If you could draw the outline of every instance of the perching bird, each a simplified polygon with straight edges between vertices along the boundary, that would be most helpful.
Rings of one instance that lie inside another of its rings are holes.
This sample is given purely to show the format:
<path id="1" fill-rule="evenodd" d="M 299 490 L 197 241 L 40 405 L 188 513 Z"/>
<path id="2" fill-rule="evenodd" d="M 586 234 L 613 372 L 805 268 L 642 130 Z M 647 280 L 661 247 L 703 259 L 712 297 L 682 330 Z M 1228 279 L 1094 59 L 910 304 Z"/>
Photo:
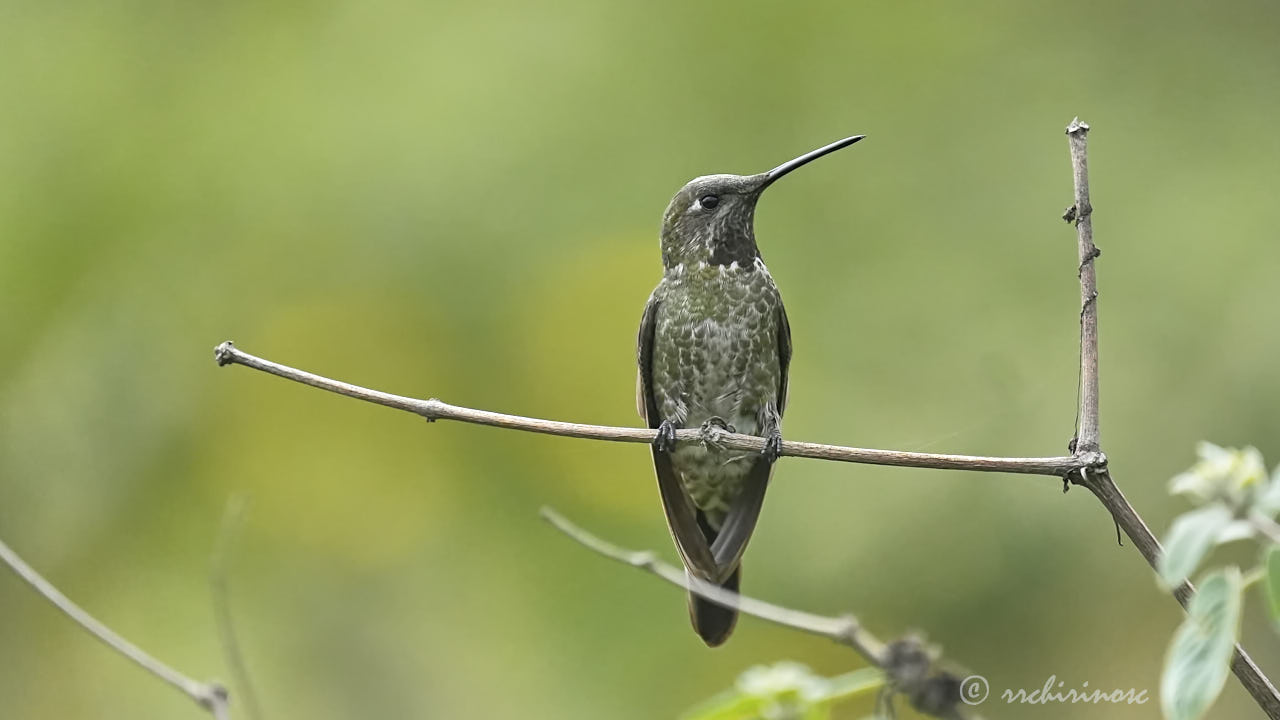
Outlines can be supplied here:
<path id="1" fill-rule="evenodd" d="M 755 205 L 764 190 L 784 175 L 813 160 L 863 139 L 858 135 L 829 144 L 759 175 L 711 175 L 693 179 L 674 196 L 665 212 L 660 236 L 664 275 L 645 306 L 638 337 L 638 410 L 650 427 L 659 429 L 651 450 L 667 522 L 687 573 L 734 592 L 739 589 L 741 556 L 755 526 L 781 442 L 781 419 L 787 401 L 788 371 L 792 351 L 789 325 L 780 294 L 760 255 L 753 228 Z M 721 645 L 733 630 L 738 612 L 690 593 L 689 606 L 693 628 L 708 646 Z M 763 453 L 731 451 L 716 447 L 713 428 L 765 437 Z M 675 443 L 676 428 L 701 428 L 705 442 Z"/>

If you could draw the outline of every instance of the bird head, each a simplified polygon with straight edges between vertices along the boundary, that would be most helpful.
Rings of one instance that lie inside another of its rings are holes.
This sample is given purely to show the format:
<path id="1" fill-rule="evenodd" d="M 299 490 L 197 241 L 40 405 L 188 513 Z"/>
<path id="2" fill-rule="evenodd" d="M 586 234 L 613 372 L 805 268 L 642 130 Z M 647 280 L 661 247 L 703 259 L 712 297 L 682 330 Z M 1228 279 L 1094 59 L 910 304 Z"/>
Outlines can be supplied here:
<path id="1" fill-rule="evenodd" d="M 678 265 L 704 263 L 715 265 L 750 264 L 759 256 L 754 234 L 754 216 L 756 205 L 764 190 L 785 175 L 811 161 L 861 140 L 865 136 L 859 135 L 840 140 L 791 160 L 767 172 L 747 176 L 723 174 L 698 177 L 688 183 L 674 195 L 664 214 L 661 239 L 664 266 L 669 269 Z"/>

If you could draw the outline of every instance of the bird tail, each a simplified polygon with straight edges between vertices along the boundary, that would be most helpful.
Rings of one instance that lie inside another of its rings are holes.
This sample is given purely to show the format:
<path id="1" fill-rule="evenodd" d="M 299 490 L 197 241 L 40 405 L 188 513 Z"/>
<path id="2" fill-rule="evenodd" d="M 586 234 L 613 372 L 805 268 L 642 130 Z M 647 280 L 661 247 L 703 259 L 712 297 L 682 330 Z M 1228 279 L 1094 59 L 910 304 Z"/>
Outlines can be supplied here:
<path id="1" fill-rule="evenodd" d="M 715 647 L 724 643 L 731 634 L 736 624 L 738 613 L 737 608 L 724 606 L 690 593 L 688 598 L 690 618 L 694 629 L 708 647 Z M 720 585 L 724 589 L 736 594 L 738 591 L 741 572 L 740 566 Z"/>

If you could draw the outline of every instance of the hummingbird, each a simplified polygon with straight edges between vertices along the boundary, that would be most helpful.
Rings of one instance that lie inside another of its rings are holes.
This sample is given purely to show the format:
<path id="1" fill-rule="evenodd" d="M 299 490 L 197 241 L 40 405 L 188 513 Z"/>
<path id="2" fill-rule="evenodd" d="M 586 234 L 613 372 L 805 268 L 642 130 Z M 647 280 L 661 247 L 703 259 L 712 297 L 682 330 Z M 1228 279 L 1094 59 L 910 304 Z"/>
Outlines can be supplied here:
<path id="1" fill-rule="evenodd" d="M 780 293 L 760 254 L 754 232 L 754 211 L 763 191 L 785 175 L 814 160 L 864 139 L 860 134 L 826 145 L 760 174 L 742 176 L 723 174 L 696 177 L 677 192 L 665 211 L 661 229 L 661 251 L 664 274 L 645 306 L 638 335 L 637 410 L 650 428 L 658 429 L 651 450 L 666 520 L 687 574 L 737 593 L 740 584 L 742 555 L 755 527 L 781 443 L 781 423 L 788 396 L 788 374 L 792 351 L 790 327 Z M 688 601 L 692 627 L 709 647 L 721 645 L 734 629 L 738 612 L 690 593 Z M 716 445 L 717 431 L 763 436 L 765 443 L 761 453 L 730 451 Z M 699 428 L 702 442 L 676 444 L 676 429 Z"/>

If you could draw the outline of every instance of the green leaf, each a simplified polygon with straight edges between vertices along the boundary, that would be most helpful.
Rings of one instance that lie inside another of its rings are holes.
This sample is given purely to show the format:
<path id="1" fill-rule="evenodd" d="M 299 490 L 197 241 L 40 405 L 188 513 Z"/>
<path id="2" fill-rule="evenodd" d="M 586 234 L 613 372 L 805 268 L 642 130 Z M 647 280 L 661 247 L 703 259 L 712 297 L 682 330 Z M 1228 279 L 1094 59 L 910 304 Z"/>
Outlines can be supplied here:
<path id="1" fill-rule="evenodd" d="M 1215 488 L 1214 484 L 1211 479 L 1193 469 L 1174 476 L 1170 481 L 1168 489 L 1170 494 L 1187 496 L 1197 503 L 1205 502 L 1212 498 Z"/>
<path id="2" fill-rule="evenodd" d="M 1276 625 L 1280 627 L 1280 546 L 1272 545 L 1266 549 L 1264 556 L 1265 586 L 1269 609 L 1271 618 Z"/>
<path id="3" fill-rule="evenodd" d="M 1218 532 L 1215 538 L 1215 544 L 1220 545 L 1240 540 L 1251 539 L 1255 534 L 1255 530 L 1252 524 L 1246 520 L 1235 519 L 1231 521 Z"/>
<path id="4" fill-rule="evenodd" d="M 1224 448 L 1203 441 L 1197 447 L 1198 460 L 1190 469 L 1174 477 L 1169 484 L 1169 491 L 1173 494 L 1187 495 L 1194 501 L 1201 504 L 1216 499 L 1224 499 L 1234 506 L 1251 506 L 1255 499 L 1270 487 L 1261 453 L 1254 446 L 1242 449 Z"/>
<path id="5" fill-rule="evenodd" d="M 719 694 L 703 702 L 691 709 L 681 716 L 681 720 L 747 720 L 760 717 L 762 700 L 757 697 L 742 694 L 739 690 L 733 689 Z"/>
<path id="6" fill-rule="evenodd" d="M 1198 720 L 1223 690 L 1239 629 L 1243 587 L 1240 572 L 1235 566 L 1211 572 L 1203 579 L 1198 592 L 1190 601 L 1187 617 L 1174 634 L 1166 659 L 1161 682 L 1161 704 L 1167 720 Z"/>
<path id="7" fill-rule="evenodd" d="M 831 710 L 829 706 L 825 705 L 813 705 L 806 710 L 803 716 L 803 720 L 830 720 L 831 716 Z M 774 720 L 772 717 L 768 720 Z M 778 720 L 782 720 L 780 717 Z"/>
<path id="8" fill-rule="evenodd" d="M 1218 503 L 1190 511 L 1175 519 L 1165 540 L 1165 551 L 1158 562 L 1158 571 L 1161 579 L 1168 587 L 1176 587 L 1194 571 L 1210 548 L 1217 542 L 1219 536 L 1233 522 L 1233 513 L 1227 508 Z"/>
<path id="9" fill-rule="evenodd" d="M 1260 451 L 1251 445 L 1242 450 L 1241 464 L 1237 469 L 1238 476 L 1241 484 L 1246 486 L 1264 484 L 1268 482 L 1268 478 L 1263 457 Z"/>
<path id="10" fill-rule="evenodd" d="M 816 699 L 823 702 L 834 702 L 853 697 L 872 690 L 877 690 L 883 686 L 885 682 L 884 674 L 877 668 L 868 667 L 828 679 L 828 686 L 822 696 Z"/>
<path id="11" fill-rule="evenodd" d="M 1202 462 L 1209 463 L 1222 463 L 1229 464 L 1232 460 L 1234 451 L 1222 447 L 1207 441 L 1200 441 L 1196 447 L 1196 451 Z"/>
<path id="12" fill-rule="evenodd" d="M 1269 481 L 1259 490 L 1257 498 L 1254 504 L 1254 510 L 1270 518 L 1274 518 L 1280 511 L 1280 466 L 1278 466 Z"/>
<path id="13" fill-rule="evenodd" d="M 876 668 L 867 668 L 828 679 L 815 674 L 807 667 L 799 663 L 784 661 L 771 666 L 755 666 L 743 672 L 732 689 L 703 702 L 682 716 L 682 720 L 754 720 L 761 717 L 776 720 L 825 720 L 830 717 L 831 706 L 839 701 L 882 686 L 884 682 L 883 674 Z"/>

